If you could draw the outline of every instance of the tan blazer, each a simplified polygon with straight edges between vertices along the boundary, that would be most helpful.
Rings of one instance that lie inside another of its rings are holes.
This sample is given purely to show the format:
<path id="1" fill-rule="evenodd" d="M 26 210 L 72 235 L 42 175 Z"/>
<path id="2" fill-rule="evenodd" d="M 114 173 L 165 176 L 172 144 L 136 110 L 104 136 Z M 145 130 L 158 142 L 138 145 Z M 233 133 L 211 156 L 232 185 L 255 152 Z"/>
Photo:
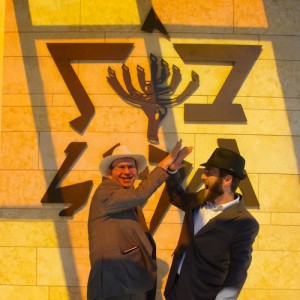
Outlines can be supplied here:
<path id="1" fill-rule="evenodd" d="M 154 285 L 156 281 L 156 261 L 152 257 L 153 245 L 147 236 L 144 229 L 139 223 L 135 208 L 144 205 L 153 192 L 167 179 L 168 175 L 162 168 L 157 167 L 146 177 L 136 189 L 125 189 L 118 182 L 108 179 L 103 181 L 96 190 L 91 203 L 88 222 L 89 244 L 91 269 L 88 284 L 88 299 L 91 300 L 117 296 L 125 294 L 132 294 L 144 292 L 151 289 Z"/>

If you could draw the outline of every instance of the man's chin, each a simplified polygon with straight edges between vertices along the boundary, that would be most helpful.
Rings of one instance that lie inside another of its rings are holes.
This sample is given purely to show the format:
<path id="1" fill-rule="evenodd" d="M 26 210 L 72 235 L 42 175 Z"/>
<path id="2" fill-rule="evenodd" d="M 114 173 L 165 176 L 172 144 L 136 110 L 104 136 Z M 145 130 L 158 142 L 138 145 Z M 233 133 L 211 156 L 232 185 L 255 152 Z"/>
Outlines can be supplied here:
<path id="1" fill-rule="evenodd" d="M 123 187 L 127 188 L 131 188 L 132 187 L 134 182 L 132 181 L 134 180 L 122 180 L 121 183 Z"/>

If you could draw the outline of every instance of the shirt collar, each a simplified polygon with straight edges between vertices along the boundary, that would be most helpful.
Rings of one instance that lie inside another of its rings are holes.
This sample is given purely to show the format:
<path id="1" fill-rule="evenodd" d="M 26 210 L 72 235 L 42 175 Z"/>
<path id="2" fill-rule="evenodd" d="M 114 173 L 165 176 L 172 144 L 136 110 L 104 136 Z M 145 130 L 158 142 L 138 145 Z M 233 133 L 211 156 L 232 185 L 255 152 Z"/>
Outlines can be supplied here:
<path id="1" fill-rule="evenodd" d="M 235 204 L 236 204 L 240 201 L 240 197 L 238 195 L 237 198 L 231 201 L 221 205 L 217 206 L 218 208 L 219 206 L 223 208 L 221 209 L 224 210 Z"/>
<path id="2" fill-rule="evenodd" d="M 208 209 L 212 209 L 216 211 L 222 211 L 228 208 L 233 205 L 238 203 L 240 200 L 240 196 L 237 196 L 237 198 L 231 201 L 224 204 L 218 205 L 213 204 L 215 203 L 210 202 L 206 202 L 205 205 Z"/>

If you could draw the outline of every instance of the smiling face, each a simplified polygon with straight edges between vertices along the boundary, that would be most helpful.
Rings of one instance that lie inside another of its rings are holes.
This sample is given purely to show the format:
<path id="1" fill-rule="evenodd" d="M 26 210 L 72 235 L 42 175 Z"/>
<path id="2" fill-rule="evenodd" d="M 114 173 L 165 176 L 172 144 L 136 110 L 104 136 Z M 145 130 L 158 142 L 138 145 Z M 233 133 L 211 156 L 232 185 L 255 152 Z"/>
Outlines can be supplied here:
<path id="1" fill-rule="evenodd" d="M 122 158 L 114 160 L 111 167 L 109 171 L 109 178 L 116 181 L 120 184 L 125 188 L 129 188 L 133 187 L 134 183 L 138 176 L 138 174 L 135 160 L 132 158 L 128 158 L 124 157 L 126 158 Z"/>

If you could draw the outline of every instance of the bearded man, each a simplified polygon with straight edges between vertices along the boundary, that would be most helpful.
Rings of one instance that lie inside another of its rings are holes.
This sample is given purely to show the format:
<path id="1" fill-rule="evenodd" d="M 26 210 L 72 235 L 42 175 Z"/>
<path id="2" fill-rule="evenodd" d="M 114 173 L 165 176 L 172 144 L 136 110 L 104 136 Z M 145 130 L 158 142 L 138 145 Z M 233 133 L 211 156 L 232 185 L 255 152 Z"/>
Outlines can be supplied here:
<path id="1" fill-rule="evenodd" d="M 246 279 L 252 256 L 252 247 L 259 229 L 259 224 L 247 210 L 242 203 L 242 195 L 236 193 L 240 180 L 247 178 L 244 173 L 245 159 L 240 155 L 230 150 L 223 148 L 217 148 L 206 163 L 200 164 L 206 168 L 201 176 L 205 188 L 196 193 L 185 192 L 181 185 L 181 181 L 176 160 L 169 168 L 169 173 L 173 173 L 167 181 L 167 187 L 171 203 L 185 212 L 180 238 L 175 251 L 164 294 L 167 300 L 210 300 L 237 299 Z"/>

